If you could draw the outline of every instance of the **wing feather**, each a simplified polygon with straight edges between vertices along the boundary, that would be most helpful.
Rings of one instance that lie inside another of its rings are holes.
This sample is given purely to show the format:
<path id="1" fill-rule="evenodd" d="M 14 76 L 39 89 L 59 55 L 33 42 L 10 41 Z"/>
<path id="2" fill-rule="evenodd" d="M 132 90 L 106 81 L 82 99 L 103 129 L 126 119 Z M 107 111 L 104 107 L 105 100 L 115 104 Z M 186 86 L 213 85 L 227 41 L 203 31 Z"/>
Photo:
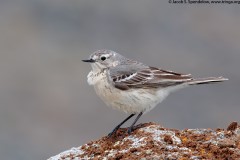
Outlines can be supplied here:
<path id="1" fill-rule="evenodd" d="M 124 68 L 128 66 L 126 66 L 121 68 L 116 68 L 109 71 L 109 78 L 110 80 L 116 88 L 118 88 L 122 90 L 126 90 L 132 88 L 162 88 L 175 85 L 181 84 L 187 81 L 192 80 L 192 77 L 188 74 L 183 74 L 157 68 L 144 66 L 145 67 L 139 67 L 128 69 Z"/>

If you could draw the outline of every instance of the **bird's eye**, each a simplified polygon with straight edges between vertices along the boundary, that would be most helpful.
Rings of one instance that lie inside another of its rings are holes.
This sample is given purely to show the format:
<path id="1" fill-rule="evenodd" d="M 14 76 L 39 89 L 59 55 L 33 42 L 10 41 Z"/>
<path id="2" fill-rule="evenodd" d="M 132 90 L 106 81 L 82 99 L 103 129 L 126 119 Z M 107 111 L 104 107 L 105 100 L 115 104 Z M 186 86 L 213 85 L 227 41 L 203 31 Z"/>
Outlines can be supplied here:
<path id="1" fill-rule="evenodd" d="M 101 58 L 102 61 L 106 60 L 106 58 L 107 57 L 103 56 Z"/>

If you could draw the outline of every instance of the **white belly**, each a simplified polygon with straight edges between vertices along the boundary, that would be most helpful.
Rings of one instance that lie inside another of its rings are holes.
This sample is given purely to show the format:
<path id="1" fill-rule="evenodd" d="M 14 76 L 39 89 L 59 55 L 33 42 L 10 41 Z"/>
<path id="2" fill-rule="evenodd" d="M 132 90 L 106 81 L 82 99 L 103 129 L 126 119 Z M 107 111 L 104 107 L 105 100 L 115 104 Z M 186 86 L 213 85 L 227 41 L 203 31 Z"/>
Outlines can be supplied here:
<path id="1" fill-rule="evenodd" d="M 96 76 L 97 75 L 92 73 L 94 72 L 90 72 L 88 76 L 88 82 L 89 84 L 94 86 L 96 92 L 101 99 L 109 106 L 115 109 L 117 109 L 124 112 L 133 114 L 136 113 L 144 112 L 145 113 L 153 108 L 164 99 L 165 99 L 168 94 L 168 92 L 164 89 L 159 90 L 155 89 L 156 90 L 142 89 L 137 89 L 121 90 L 116 88 L 111 85 L 113 84 L 108 83 L 107 77 L 105 72 L 100 73 Z"/>

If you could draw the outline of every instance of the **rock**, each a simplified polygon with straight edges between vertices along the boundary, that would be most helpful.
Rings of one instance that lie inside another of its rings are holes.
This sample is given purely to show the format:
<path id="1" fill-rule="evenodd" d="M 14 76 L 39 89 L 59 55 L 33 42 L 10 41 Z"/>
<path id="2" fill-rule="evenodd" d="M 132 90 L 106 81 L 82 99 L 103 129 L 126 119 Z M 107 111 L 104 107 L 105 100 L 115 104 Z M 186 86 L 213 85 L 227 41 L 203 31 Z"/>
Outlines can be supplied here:
<path id="1" fill-rule="evenodd" d="M 239 126 L 234 125 L 226 130 L 222 129 L 218 129 L 214 130 L 210 129 L 191 129 L 179 130 L 166 128 L 154 123 L 140 124 L 135 131 L 131 135 L 127 135 L 126 129 L 119 129 L 113 137 L 103 137 L 98 140 L 90 142 L 79 147 L 73 148 L 48 159 L 51 160 L 67 160 L 94 159 L 108 160 L 119 159 L 140 159 L 144 160 L 153 159 L 185 160 L 189 159 L 193 160 L 208 159 L 240 159 L 240 139 Z"/>
<path id="2" fill-rule="evenodd" d="M 235 141 L 231 139 L 226 138 L 224 139 L 223 139 L 218 142 L 218 146 L 222 148 L 224 147 L 228 147 L 233 148 L 236 146 Z"/>
<path id="3" fill-rule="evenodd" d="M 227 128 L 228 131 L 233 131 L 237 129 L 238 125 L 238 123 L 236 122 L 232 122 Z"/>

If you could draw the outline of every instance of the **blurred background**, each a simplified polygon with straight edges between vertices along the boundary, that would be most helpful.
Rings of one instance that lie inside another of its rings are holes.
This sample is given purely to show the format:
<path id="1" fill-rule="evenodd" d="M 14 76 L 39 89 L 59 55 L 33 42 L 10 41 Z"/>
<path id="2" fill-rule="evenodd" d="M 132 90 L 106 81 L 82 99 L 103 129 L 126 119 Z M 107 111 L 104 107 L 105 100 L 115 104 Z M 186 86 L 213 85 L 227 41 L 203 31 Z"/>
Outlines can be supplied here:
<path id="1" fill-rule="evenodd" d="M 156 122 L 166 127 L 179 129 L 190 128 L 226 128 L 231 121 L 240 121 L 239 93 L 240 89 L 240 31 L 240 11 L 238 5 L 233 5 L 169 4 L 167 0 L 162 1 L 128 0 L 119 1 L 107 0 L 7 0 L 0 0 L 0 7 L 0 140 L 0 151 L 1 159 L 18 160 L 46 159 L 67 149 L 75 147 L 108 134 L 113 128 L 128 115 L 108 108 L 97 96 L 92 87 L 87 85 L 86 77 L 91 68 L 89 64 L 83 63 L 81 59 L 86 59 L 94 51 L 100 49 L 111 49 L 123 55 L 151 65 L 184 73 L 192 73 L 194 77 L 217 76 L 223 76 L 229 78 L 227 82 L 211 85 L 195 86 L 182 90 L 171 95 L 162 103 L 152 111 L 142 117 L 139 122 Z"/>

